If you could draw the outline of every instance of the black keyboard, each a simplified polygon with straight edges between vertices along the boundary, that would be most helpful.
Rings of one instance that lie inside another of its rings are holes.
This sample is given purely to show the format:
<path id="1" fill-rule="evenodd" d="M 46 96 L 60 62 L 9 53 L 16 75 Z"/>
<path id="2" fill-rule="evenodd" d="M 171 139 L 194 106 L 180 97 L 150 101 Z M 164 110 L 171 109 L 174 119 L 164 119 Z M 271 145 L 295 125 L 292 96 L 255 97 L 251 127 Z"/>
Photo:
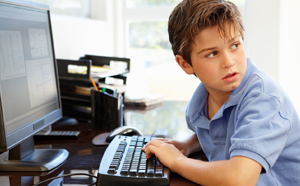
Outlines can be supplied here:
<path id="1" fill-rule="evenodd" d="M 151 140 L 151 137 L 139 136 L 121 136 L 119 135 L 114 138 L 107 148 L 102 158 L 98 172 L 97 186 L 109 186 L 120 185 L 124 186 L 131 185 L 153 186 L 160 185 L 169 185 L 170 170 L 162 165 L 156 157 L 154 156 L 147 160 L 145 156 L 145 153 L 141 150 L 145 144 Z"/>

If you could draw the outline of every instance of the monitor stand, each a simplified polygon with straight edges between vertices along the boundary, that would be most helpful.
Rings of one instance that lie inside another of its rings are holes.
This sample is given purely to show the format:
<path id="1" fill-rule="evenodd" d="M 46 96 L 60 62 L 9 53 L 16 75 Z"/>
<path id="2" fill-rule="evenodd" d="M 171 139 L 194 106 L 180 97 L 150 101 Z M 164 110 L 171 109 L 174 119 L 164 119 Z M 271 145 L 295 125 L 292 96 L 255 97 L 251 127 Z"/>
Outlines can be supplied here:
<path id="1" fill-rule="evenodd" d="M 68 150 L 62 149 L 34 149 L 34 142 L 33 137 L 30 137 L 12 149 L 7 152 L 0 154 L 0 171 L 49 171 L 53 169 L 61 164 L 65 162 L 69 154 Z"/>

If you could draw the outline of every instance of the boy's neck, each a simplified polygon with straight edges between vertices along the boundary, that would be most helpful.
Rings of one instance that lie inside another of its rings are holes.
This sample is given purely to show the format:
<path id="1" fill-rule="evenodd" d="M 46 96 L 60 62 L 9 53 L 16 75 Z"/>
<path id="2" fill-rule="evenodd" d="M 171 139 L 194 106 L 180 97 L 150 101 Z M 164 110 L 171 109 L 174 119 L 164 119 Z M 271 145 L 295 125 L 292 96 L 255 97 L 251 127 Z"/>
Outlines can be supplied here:
<path id="1" fill-rule="evenodd" d="M 210 121 L 213 117 L 219 110 L 222 106 L 228 99 L 230 95 L 230 91 L 229 93 L 225 93 L 218 95 L 214 95 L 210 93 L 208 94 L 207 103 L 208 117 Z"/>

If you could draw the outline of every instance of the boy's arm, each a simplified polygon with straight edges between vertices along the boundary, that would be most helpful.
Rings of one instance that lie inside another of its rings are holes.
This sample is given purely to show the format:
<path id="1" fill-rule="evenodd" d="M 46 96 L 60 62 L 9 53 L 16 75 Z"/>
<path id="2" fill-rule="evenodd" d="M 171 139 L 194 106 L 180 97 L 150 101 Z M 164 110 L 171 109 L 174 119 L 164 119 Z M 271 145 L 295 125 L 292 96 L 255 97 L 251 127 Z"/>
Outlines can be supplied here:
<path id="1" fill-rule="evenodd" d="M 237 186 L 244 185 L 253 185 L 255 186 L 261 171 L 262 167 L 260 164 L 253 160 L 248 158 L 239 156 L 233 157 L 229 160 L 216 161 L 212 162 L 207 162 L 188 158 L 181 153 L 174 145 L 167 144 L 160 140 L 152 140 L 142 149 L 146 152 L 146 157 L 148 158 L 155 154 L 157 157 L 163 164 L 171 169 L 171 171 L 175 172 L 189 180 L 202 185 L 239 185 Z"/>
<path id="2" fill-rule="evenodd" d="M 262 167 L 260 164 L 253 160 L 245 157 L 240 156 L 236 156 L 231 158 L 230 160 L 226 160 L 210 162 L 206 162 L 198 160 L 185 158 L 180 158 L 175 161 L 173 166 L 172 166 L 171 170 L 181 175 L 187 179 L 199 184 L 204 185 L 218 185 L 216 186 L 226 185 L 239 186 L 244 185 L 251 186 L 255 186 L 259 177 Z"/>

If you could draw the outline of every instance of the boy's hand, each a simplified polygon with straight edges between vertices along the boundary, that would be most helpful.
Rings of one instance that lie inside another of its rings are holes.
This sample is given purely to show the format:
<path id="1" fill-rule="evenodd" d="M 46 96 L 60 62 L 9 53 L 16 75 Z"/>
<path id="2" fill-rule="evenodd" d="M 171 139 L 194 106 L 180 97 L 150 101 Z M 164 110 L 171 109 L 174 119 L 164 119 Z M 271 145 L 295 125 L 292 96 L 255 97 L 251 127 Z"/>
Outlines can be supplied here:
<path id="1" fill-rule="evenodd" d="M 167 143 L 160 139 L 154 139 L 152 140 L 144 146 L 142 150 L 145 152 L 146 156 L 147 159 L 154 155 L 159 159 L 161 163 L 168 167 L 173 171 L 173 169 L 172 165 L 181 157 L 186 158 L 182 152 L 180 151 L 172 144 Z"/>
<path id="2" fill-rule="evenodd" d="M 186 143 L 179 141 L 166 138 L 167 139 L 159 139 L 162 141 L 166 143 L 174 145 L 180 152 L 186 156 L 187 156 L 191 153 L 189 151 L 189 147 Z"/>

